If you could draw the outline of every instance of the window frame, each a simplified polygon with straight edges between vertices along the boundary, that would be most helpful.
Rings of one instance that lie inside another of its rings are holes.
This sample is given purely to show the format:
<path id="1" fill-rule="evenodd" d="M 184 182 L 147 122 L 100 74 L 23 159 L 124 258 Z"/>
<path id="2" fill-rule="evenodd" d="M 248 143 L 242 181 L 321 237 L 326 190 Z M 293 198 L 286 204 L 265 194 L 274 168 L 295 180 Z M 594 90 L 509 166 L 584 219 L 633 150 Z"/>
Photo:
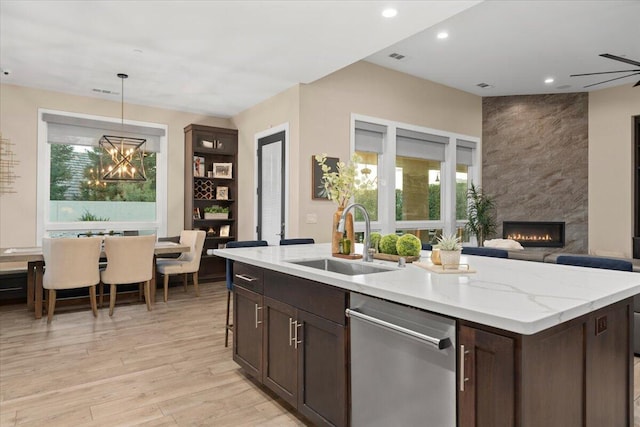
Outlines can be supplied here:
<path id="1" fill-rule="evenodd" d="M 167 153 L 168 145 L 168 126 L 164 124 L 138 121 L 102 116 L 39 108 L 38 113 L 37 180 L 37 206 L 36 210 L 37 222 L 37 242 L 49 235 L 50 232 L 69 231 L 102 230 L 106 232 L 110 230 L 155 230 L 156 235 L 165 236 L 167 232 L 167 199 L 168 165 Z M 44 114 L 53 114 L 77 118 L 101 121 L 111 123 L 121 123 L 160 129 L 164 130 L 164 135 L 159 137 L 160 143 L 160 149 L 156 154 L 156 219 L 152 221 L 90 221 L 50 222 L 50 178 L 51 146 L 48 142 L 48 123 L 42 119 Z"/>
<path id="2" fill-rule="evenodd" d="M 477 186 L 481 186 L 481 138 L 394 121 L 353 113 L 350 119 L 350 157 L 355 153 L 355 135 L 356 121 L 368 122 L 386 127 L 386 131 L 383 135 L 383 153 L 378 155 L 378 221 L 371 222 L 371 229 L 378 231 L 383 234 L 395 233 L 398 229 L 441 229 L 446 233 L 455 233 L 457 227 L 463 227 L 468 220 L 456 220 L 456 147 L 459 140 L 476 145 L 472 149 L 473 164 L 468 169 L 468 182 L 474 182 Z M 408 221 L 395 221 L 395 173 L 396 151 L 396 132 L 397 128 L 441 136 L 448 139 L 445 149 L 445 158 L 441 165 L 441 205 L 440 220 Z M 364 222 L 358 220 L 354 225 L 355 231 L 360 232 L 364 231 Z"/>

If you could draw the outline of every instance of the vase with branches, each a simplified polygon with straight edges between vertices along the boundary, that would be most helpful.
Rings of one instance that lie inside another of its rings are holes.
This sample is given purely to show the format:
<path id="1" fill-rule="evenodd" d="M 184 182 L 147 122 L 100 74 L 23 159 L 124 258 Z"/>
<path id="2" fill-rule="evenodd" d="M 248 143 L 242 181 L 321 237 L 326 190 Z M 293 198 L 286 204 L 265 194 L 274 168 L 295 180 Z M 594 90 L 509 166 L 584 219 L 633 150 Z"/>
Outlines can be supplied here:
<path id="1" fill-rule="evenodd" d="M 476 187 L 472 182 L 467 192 L 468 204 L 468 221 L 465 228 L 468 232 L 476 236 L 478 242 L 478 246 L 482 247 L 486 238 L 496 233 L 497 224 L 495 217 L 495 203 L 491 197 L 485 194 L 480 187 Z"/>
<path id="2" fill-rule="evenodd" d="M 337 224 L 344 210 L 354 195 L 357 190 L 361 188 L 364 184 L 358 176 L 357 165 L 361 159 L 355 153 L 348 164 L 339 160 L 335 171 L 326 163 L 327 157 L 325 153 L 315 156 L 316 161 L 323 171 L 322 182 L 324 186 L 324 194 L 328 199 L 337 203 L 338 207 L 333 217 L 332 232 L 332 253 L 339 253 L 339 242 L 343 237 L 342 233 L 337 231 Z M 347 239 L 354 243 L 353 215 L 349 212 L 346 217 L 346 224 L 345 230 Z M 351 244 L 351 249 L 355 246 Z"/>

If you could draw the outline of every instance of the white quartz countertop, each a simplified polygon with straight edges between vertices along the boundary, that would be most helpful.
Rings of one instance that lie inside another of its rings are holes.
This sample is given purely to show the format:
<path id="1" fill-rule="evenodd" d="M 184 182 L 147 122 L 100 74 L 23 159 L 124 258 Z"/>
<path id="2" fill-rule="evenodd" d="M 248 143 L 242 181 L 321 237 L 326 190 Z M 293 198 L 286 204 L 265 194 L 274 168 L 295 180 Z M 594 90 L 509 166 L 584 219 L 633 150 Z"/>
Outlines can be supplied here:
<path id="1" fill-rule="evenodd" d="M 289 261 L 330 257 L 330 244 L 317 244 L 225 249 L 214 250 L 215 255 L 335 286 L 347 290 L 385 299 L 441 314 L 522 334 L 533 334 L 640 293 L 640 274 L 636 273 L 515 260 L 463 255 L 460 263 L 467 263 L 477 272 L 468 274 L 437 274 L 411 264 L 399 269 L 395 263 L 374 260 L 374 264 L 383 264 L 393 269 L 388 272 L 350 276 L 293 264 Z M 428 262 L 430 253 L 423 250 L 421 262 Z M 351 261 L 340 261 L 361 263 L 361 260 Z M 356 245 L 359 253 L 361 245 Z"/>

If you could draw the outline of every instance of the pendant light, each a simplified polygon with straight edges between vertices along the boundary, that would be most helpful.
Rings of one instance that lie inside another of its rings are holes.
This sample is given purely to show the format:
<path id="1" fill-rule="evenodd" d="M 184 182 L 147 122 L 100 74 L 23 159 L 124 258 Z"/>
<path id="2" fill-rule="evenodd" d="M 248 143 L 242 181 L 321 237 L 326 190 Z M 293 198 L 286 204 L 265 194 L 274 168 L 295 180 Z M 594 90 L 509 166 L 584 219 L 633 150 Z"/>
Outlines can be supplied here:
<path id="1" fill-rule="evenodd" d="M 108 182 L 133 181 L 147 181 L 144 168 L 144 146 L 146 139 L 123 136 L 107 135 L 103 135 L 99 141 L 99 145 L 102 149 L 100 160 L 102 175 L 101 180 Z M 120 73 L 116 75 L 122 80 L 121 89 L 121 128 L 123 134 L 124 132 L 124 79 L 128 78 L 128 74 Z"/>

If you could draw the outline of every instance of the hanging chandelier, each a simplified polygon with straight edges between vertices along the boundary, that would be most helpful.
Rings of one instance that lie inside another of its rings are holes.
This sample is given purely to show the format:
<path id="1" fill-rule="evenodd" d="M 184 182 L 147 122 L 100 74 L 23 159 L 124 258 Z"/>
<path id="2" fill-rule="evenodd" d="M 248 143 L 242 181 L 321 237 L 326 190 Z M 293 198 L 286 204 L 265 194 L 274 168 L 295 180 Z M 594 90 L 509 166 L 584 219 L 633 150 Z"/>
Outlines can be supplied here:
<path id="1" fill-rule="evenodd" d="M 122 136 L 108 135 L 103 135 L 98 142 L 102 150 L 100 157 L 101 180 L 107 182 L 130 181 L 145 181 L 147 180 L 144 168 L 144 146 L 146 139 Z M 121 125 L 124 131 L 124 79 L 128 78 L 127 74 L 120 73 L 116 75 L 122 80 L 121 97 Z"/>

